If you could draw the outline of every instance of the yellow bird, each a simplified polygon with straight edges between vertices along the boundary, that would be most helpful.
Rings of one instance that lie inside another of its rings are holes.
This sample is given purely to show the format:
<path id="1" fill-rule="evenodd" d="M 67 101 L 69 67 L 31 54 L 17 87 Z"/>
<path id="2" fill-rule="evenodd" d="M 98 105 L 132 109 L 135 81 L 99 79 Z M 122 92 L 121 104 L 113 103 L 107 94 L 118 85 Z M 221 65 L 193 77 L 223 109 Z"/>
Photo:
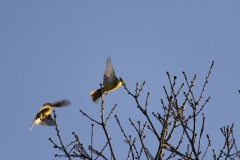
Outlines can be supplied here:
<path id="1" fill-rule="evenodd" d="M 30 130 L 31 131 L 34 124 L 35 123 L 39 125 L 46 126 L 53 126 L 57 125 L 56 123 L 51 116 L 51 114 L 50 114 L 53 106 L 54 107 L 64 107 L 68 105 L 70 105 L 70 101 L 68 100 L 61 100 L 59 101 L 52 102 L 50 103 L 46 103 L 42 105 L 44 106 L 42 106 L 37 114 L 34 119 L 31 125 Z"/>
<path id="2" fill-rule="evenodd" d="M 101 89 L 94 90 L 90 92 L 90 96 L 95 103 L 98 103 L 99 100 L 102 95 L 115 90 L 119 88 L 122 84 L 127 84 L 120 78 L 118 79 L 115 74 L 111 61 L 111 57 L 110 56 L 107 60 L 106 64 L 106 68 L 104 73 L 103 84 L 103 88 Z"/>

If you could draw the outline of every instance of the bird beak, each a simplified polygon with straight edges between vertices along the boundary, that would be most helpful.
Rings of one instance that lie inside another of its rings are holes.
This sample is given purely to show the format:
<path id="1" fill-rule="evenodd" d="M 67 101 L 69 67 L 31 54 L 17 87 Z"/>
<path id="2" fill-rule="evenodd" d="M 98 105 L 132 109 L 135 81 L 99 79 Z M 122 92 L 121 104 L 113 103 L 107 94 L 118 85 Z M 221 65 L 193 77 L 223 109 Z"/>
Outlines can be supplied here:
<path id="1" fill-rule="evenodd" d="M 120 76 L 120 81 L 123 82 L 121 83 L 125 85 L 126 83 Z"/>

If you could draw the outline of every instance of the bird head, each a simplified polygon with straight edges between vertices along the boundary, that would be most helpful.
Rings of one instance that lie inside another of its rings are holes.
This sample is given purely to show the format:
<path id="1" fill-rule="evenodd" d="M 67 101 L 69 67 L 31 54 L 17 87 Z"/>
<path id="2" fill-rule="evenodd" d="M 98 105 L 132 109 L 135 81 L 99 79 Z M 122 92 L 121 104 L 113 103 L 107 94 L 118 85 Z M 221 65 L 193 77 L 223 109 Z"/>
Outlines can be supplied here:
<path id="1" fill-rule="evenodd" d="M 123 84 L 125 85 L 126 83 L 120 76 L 119 79 L 122 83 Z"/>

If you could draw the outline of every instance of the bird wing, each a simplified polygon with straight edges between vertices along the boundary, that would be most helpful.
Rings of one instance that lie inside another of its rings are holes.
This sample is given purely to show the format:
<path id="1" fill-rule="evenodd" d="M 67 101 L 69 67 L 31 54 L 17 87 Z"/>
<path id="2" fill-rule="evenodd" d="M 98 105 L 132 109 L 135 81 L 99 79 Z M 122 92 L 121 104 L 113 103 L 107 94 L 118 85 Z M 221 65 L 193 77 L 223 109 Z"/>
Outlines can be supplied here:
<path id="1" fill-rule="evenodd" d="M 40 113 L 38 112 L 33 121 L 31 125 L 30 130 L 31 131 L 33 127 L 35 122 L 36 122 L 36 119 L 40 118 Z"/>
<path id="2" fill-rule="evenodd" d="M 44 126 L 52 126 L 56 125 L 56 122 L 52 119 L 51 115 L 48 115 L 48 117 L 43 119 L 38 118 L 36 121 L 36 124 Z"/>
<path id="3" fill-rule="evenodd" d="M 35 117 L 30 127 L 30 131 L 31 131 L 33 127 L 35 122 Z"/>
<path id="4" fill-rule="evenodd" d="M 103 84 L 104 86 L 116 80 L 115 72 L 114 71 L 111 61 L 111 57 L 108 57 L 106 64 L 106 68 L 104 73 Z"/>
<path id="5" fill-rule="evenodd" d="M 42 106 L 37 114 L 34 119 L 31 125 L 30 130 L 31 132 L 33 125 L 34 127 L 34 123 L 45 126 L 49 126 L 57 124 L 56 123 L 52 118 L 50 114 L 52 107 L 64 107 L 71 104 L 71 102 L 70 101 L 65 99 L 66 100 L 61 100 L 53 102 L 43 104 L 43 106 Z"/>
<path id="6" fill-rule="evenodd" d="M 50 107 L 48 106 L 55 107 L 64 107 L 71 104 L 72 103 L 68 100 L 64 99 L 64 100 L 55 101 L 55 102 L 46 103 L 42 106 L 43 110 L 45 107 Z"/>

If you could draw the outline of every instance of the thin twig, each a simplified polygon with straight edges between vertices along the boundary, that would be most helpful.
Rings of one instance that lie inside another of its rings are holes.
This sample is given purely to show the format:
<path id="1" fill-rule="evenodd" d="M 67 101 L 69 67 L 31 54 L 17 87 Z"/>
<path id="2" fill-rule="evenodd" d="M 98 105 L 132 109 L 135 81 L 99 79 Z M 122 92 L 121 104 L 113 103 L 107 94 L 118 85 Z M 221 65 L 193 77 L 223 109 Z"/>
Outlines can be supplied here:
<path id="1" fill-rule="evenodd" d="M 62 140 L 59 133 L 60 131 L 58 129 L 57 125 L 55 125 L 55 129 L 57 133 L 58 138 L 62 147 L 62 150 L 68 158 L 70 160 L 71 160 L 70 156 L 67 151 L 64 145 L 63 144 Z M 57 116 L 55 112 L 55 110 L 53 110 L 54 116 L 54 120 L 56 123 L 56 118 Z"/>

